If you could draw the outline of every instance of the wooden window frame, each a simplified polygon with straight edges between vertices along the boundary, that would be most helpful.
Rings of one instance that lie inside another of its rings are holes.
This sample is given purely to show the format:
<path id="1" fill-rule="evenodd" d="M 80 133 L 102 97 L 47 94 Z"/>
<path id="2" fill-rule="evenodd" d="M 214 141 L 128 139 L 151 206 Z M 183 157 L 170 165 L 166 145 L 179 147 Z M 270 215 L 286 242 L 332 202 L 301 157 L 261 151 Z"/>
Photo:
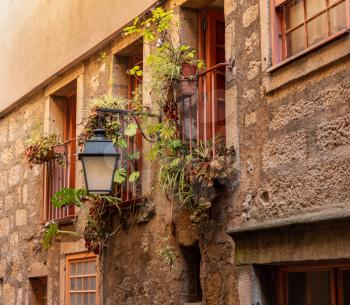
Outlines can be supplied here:
<path id="1" fill-rule="evenodd" d="M 84 253 L 79 253 L 66 255 L 66 272 L 65 293 L 65 303 L 66 305 L 70 305 L 70 280 L 71 276 L 70 275 L 71 273 L 70 269 L 71 265 L 70 265 L 72 261 L 77 262 L 92 261 L 90 260 L 94 259 L 96 263 L 96 271 L 95 275 L 96 279 L 95 301 L 95 305 L 99 305 L 99 288 L 100 274 L 99 274 L 97 266 L 99 265 L 99 256 L 89 252 L 82 252 Z"/>
<path id="2" fill-rule="evenodd" d="M 308 21 L 312 20 L 324 13 L 327 13 L 328 27 L 328 37 L 311 46 L 307 47 L 307 41 L 305 41 L 307 48 L 288 58 L 286 52 L 286 35 L 284 14 L 278 13 L 278 10 L 284 5 L 293 0 L 270 0 L 271 27 L 272 41 L 272 67 L 267 71 L 269 72 L 294 60 L 310 53 L 335 40 L 340 37 L 349 33 L 350 27 L 350 0 L 345 0 L 345 3 L 347 12 L 346 17 L 346 28 L 331 35 L 329 31 L 329 10 L 344 1 L 344 0 L 339 0 L 335 3 L 329 6 L 329 0 L 327 0 L 327 5 L 325 9 L 308 18 L 306 16 L 306 7 L 305 2 L 308 0 L 303 0 L 304 10 L 304 18 L 303 22 L 288 30 L 291 31 L 301 26 L 305 26 L 305 35 L 307 40 L 307 30 L 306 26 Z M 279 38 L 279 37 L 281 37 L 281 43 Z"/>
<path id="3" fill-rule="evenodd" d="M 304 273 L 315 271 L 328 271 L 330 275 L 330 305 L 344 305 L 342 297 L 343 296 L 342 277 L 342 271 L 350 271 L 350 262 L 346 263 L 324 263 L 305 265 L 296 265 L 284 266 L 279 268 L 278 277 L 278 283 L 277 287 L 278 291 L 278 305 L 288 305 L 288 299 L 287 276 L 288 273 L 297 272 L 306 272 Z M 310 293 L 309 288 L 307 283 L 307 299 L 308 297 L 307 305 L 310 305 Z M 307 278 L 308 283 L 308 274 L 306 274 Z"/>

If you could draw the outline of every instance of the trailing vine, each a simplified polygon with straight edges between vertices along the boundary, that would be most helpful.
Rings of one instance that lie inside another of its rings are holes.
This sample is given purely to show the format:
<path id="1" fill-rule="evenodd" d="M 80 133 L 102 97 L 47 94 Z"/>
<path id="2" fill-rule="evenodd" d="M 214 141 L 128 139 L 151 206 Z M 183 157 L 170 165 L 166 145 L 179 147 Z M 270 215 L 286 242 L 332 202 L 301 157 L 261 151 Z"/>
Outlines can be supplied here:
<path id="1" fill-rule="evenodd" d="M 153 144 L 147 156 L 149 160 L 160 159 L 159 184 L 172 200 L 178 203 L 180 208 L 186 208 L 192 211 L 190 219 L 194 224 L 201 225 L 206 223 L 210 219 L 209 212 L 218 195 L 218 185 L 223 185 L 226 179 L 231 179 L 234 175 L 235 152 L 233 147 L 226 148 L 225 141 L 220 140 L 215 143 L 198 141 L 198 145 L 191 146 L 180 138 L 178 113 L 176 97 L 176 84 L 181 80 L 186 78 L 196 81 L 197 74 L 184 75 L 184 64 L 195 66 L 196 71 L 204 68 L 204 62 L 195 58 L 196 50 L 189 46 L 177 41 L 172 35 L 170 29 L 173 25 L 173 12 L 163 10 L 160 6 L 150 12 L 148 16 L 142 20 L 136 18 L 133 24 L 124 30 L 125 35 L 136 33 L 142 34 L 146 42 L 153 46 L 154 52 L 145 59 L 150 72 L 150 90 L 153 103 L 159 104 L 161 120 L 157 122 L 149 121 L 144 113 L 149 113 L 149 109 L 142 107 L 140 90 L 136 90 L 131 100 L 119 97 L 106 95 L 93 100 L 83 125 L 83 130 L 78 139 L 79 146 L 83 147 L 85 143 L 93 134 L 93 130 L 102 125 L 118 150 L 125 156 L 124 163 L 119 163 L 114 178 L 115 185 L 121 185 L 127 180 L 134 183 L 139 178 L 140 174 L 136 169 L 130 168 L 130 161 L 139 160 L 141 152 L 137 151 L 128 152 L 128 139 L 135 137 L 141 121 L 146 136 L 153 138 L 157 134 L 157 140 Z M 106 217 L 113 210 L 120 211 L 121 194 L 116 190 L 111 196 L 89 194 L 84 190 L 65 189 L 55 194 L 52 200 L 53 205 L 59 208 L 63 206 L 74 205 L 84 211 L 87 216 L 87 223 L 83 232 L 61 231 L 56 223 L 47 223 L 43 233 L 43 245 L 46 249 L 56 234 L 68 234 L 84 237 L 88 249 L 97 253 L 102 251 L 109 238 L 119 231 L 121 226 L 111 231 L 107 230 Z M 165 248 L 158 253 L 170 266 L 174 266 L 176 258 L 171 248 Z M 132 111 L 132 114 L 123 116 L 108 112 L 99 112 L 101 108 Z M 143 72 L 140 66 L 135 66 L 127 72 L 136 77 L 141 77 Z M 56 144 L 53 137 L 49 147 Z"/>

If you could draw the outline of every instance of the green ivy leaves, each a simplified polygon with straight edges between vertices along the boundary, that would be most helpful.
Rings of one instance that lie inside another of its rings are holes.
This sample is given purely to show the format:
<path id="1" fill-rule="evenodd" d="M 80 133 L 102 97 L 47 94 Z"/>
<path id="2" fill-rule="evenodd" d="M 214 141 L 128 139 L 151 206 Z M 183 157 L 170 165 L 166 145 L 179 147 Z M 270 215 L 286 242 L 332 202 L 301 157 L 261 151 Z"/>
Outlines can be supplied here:
<path id="1" fill-rule="evenodd" d="M 119 183 L 117 184 L 121 184 L 126 180 L 127 172 L 126 174 L 126 169 L 124 168 L 120 168 L 116 170 L 114 177 L 114 182 Z"/>
<path id="2" fill-rule="evenodd" d="M 134 171 L 136 172 L 132 172 L 129 177 L 129 182 L 135 182 L 140 176 L 140 172 L 138 171 Z"/>
<path id="3" fill-rule="evenodd" d="M 125 168 L 118 168 L 120 169 L 116 170 L 114 177 L 114 182 L 121 184 L 126 181 L 127 176 L 127 172 Z M 138 171 L 133 171 L 129 176 L 128 182 L 130 182 L 132 183 L 137 181 L 140 176 L 140 172 Z"/>
<path id="4" fill-rule="evenodd" d="M 138 126 L 134 123 L 129 123 L 131 124 L 128 124 L 124 131 L 124 134 L 129 137 L 132 137 L 136 135 Z"/>
<path id="5" fill-rule="evenodd" d="M 83 189 L 79 189 L 77 190 L 69 188 L 65 188 L 60 191 L 56 192 L 51 199 L 52 204 L 57 208 L 60 208 L 64 206 L 69 205 L 76 204 L 80 202 L 80 198 L 87 195 L 87 191 Z"/>

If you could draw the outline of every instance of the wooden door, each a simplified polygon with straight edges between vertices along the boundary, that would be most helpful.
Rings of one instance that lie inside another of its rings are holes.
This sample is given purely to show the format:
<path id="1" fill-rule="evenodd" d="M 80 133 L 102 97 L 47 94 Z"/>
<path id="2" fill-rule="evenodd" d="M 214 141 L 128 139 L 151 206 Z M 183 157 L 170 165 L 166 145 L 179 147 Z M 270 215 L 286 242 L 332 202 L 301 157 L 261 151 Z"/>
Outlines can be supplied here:
<path id="1" fill-rule="evenodd" d="M 213 9 L 207 9 L 200 12 L 199 58 L 204 59 L 206 64 L 206 71 L 208 71 L 200 82 L 199 107 L 199 117 L 205 118 L 199 125 L 203 127 L 199 134 L 200 139 L 205 140 L 215 140 L 219 137 L 225 139 L 225 67 L 215 67 L 221 63 L 225 63 L 225 23 L 223 10 Z"/>

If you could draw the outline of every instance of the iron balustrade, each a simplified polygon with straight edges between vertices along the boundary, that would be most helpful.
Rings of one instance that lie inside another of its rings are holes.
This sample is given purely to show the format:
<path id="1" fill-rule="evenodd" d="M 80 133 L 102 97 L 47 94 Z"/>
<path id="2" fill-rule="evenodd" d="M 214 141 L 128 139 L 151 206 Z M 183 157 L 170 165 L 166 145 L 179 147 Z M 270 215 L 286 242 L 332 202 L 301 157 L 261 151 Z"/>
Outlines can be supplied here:
<path id="1" fill-rule="evenodd" d="M 72 218 L 75 215 L 74 206 L 66 206 L 59 208 L 54 207 L 51 202 L 52 196 L 57 192 L 65 188 L 74 187 L 75 181 L 75 156 L 73 155 L 75 151 L 76 139 L 69 141 L 62 144 L 55 146 L 55 152 L 63 155 L 63 160 L 59 158 L 53 159 L 44 164 L 44 185 L 45 183 L 44 192 L 44 209 L 43 213 L 45 221 L 60 220 Z"/>
<path id="2" fill-rule="evenodd" d="M 215 159 L 217 152 L 217 147 L 218 143 L 225 143 L 226 133 L 225 127 L 226 123 L 225 114 L 225 71 L 228 64 L 224 63 L 220 63 L 199 74 L 197 78 L 197 89 L 195 94 L 177 101 L 178 105 L 179 127 L 182 141 L 189 144 L 190 152 L 201 141 L 206 145 L 210 142 L 212 145 L 212 151 L 213 159 Z"/>

